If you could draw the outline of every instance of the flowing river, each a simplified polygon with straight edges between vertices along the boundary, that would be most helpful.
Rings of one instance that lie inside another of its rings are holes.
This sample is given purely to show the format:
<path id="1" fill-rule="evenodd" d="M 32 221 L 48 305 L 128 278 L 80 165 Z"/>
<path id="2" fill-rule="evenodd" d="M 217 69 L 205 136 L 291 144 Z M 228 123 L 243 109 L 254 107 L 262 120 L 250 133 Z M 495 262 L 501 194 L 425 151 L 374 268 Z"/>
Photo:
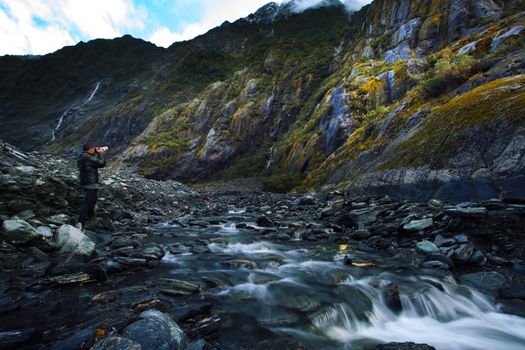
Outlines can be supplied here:
<path id="1" fill-rule="evenodd" d="M 67 286 L 39 294 L 34 298 L 28 293 L 29 307 L 3 319 L 0 326 L 6 329 L 43 329 L 42 341 L 51 345 L 49 349 L 86 348 L 85 339 L 92 339 L 95 328 L 120 329 L 135 315 L 130 311 L 138 305 L 162 305 L 186 330 L 191 338 L 203 338 L 219 349 L 369 349 L 380 343 L 393 342 L 412 342 L 431 345 L 437 349 L 458 350 L 525 350 L 525 318 L 503 313 L 492 297 L 466 286 L 459 285 L 449 273 L 442 270 L 421 270 L 387 256 L 355 249 L 351 244 L 321 243 L 302 240 L 299 232 L 293 240 L 280 242 L 270 238 L 266 229 L 255 225 L 256 215 L 232 209 L 227 215 L 199 219 L 212 226 L 192 227 L 166 223 L 150 226 L 152 233 L 142 239 L 161 245 L 167 253 L 156 268 L 110 277 L 109 282 Z M 163 279 L 185 281 L 203 286 L 198 293 L 172 292 L 166 293 L 159 289 L 157 282 Z M 193 319 L 198 326 L 190 328 Z"/>
<path id="2" fill-rule="evenodd" d="M 171 277 L 189 280 L 201 279 L 215 281 L 217 286 L 205 292 L 204 297 L 218 308 L 227 310 L 236 316 L 229 332 L 222 334 L 223 341 L 240 344 L 255 344 L 264 340 L 266 331 L 290 336 L 311 349 L 359 349 L 378 342 L 412 342 L 429 344 L 439 349 L 485 349 L 496 350 L 525 349 L 525 318 L 502 313 L 491 298 L 471 288 L 458 284 L 450 274 L 434 275 L 417 274 L 403 266 L 390 265 L 383 257 L 353 250 L 351 246 L 308 243 L 298 239 L 277 244 L 262 240 L 253 219 L 239 211 L 232 211 L 230 215 L 217 219 L 221 223 L 202 231 L 164 225 L 158 226 L 157 230 L 169 233 L 178 240 L 209 239 L 208 254 L 192 254 L 189 245 L 166 246 L 174 253 L 168 253 L 161 263 Z M 246 223 L 247 228 L 236 228 L 236 223 Z"/>

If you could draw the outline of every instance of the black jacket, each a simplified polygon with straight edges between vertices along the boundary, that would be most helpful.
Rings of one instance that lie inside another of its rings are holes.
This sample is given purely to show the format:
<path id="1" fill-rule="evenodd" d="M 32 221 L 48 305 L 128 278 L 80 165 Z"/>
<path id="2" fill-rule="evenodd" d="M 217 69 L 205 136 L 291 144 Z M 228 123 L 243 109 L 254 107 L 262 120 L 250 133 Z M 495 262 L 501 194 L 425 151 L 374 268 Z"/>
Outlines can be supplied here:
<path id="1" fill-rule="evenodd" d="M 99 175 L 98 174 L 98 168 L 103 168 L 106 164 L 106 162 L 101 154 L 97 153 L 92 155 L 87 152 L 82 152 L 77 158 L 77 166 L 79 170 L 79 174 L 80 182 L 81 186 L 91 185 L 94 184 L 98 184 Z"/>

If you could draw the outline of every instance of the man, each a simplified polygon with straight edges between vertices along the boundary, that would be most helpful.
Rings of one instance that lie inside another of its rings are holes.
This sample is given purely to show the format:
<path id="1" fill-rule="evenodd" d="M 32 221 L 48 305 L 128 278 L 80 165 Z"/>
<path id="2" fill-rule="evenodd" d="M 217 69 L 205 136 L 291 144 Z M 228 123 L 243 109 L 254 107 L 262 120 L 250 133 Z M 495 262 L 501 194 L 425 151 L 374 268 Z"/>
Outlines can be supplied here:
<path id="1" fill-rule="evenodd" d="M 103 168 L 106 164 L 103 154 L 107 151 L 107 147 L 102 147 L 98 148 L 88 144 L 82 145 L 82 151 L 77 158 L 77 165 L 79 172 L 80 185 L 85 190 L 86 196 L 80 212 L 78 222 L 76 226 L 77 228 L 82 229 L 85 225 L 86 221 L 90 219 L 94 216 L 94 210 L 97 200 L 98 190 L 99 186 L 98 181 L 99 178 L 98 169 Z"/>

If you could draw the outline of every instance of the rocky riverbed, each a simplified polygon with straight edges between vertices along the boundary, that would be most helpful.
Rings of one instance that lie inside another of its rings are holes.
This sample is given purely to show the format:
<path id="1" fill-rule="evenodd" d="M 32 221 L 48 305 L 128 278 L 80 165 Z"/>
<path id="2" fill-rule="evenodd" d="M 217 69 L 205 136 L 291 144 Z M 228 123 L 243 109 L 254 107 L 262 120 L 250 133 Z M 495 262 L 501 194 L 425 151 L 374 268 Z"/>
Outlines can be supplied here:
<path id="1" fill-rule="evenodd" d="M 386 197 L 354 196 L 350 193 L 275 194 L 243 191 L 193 190 L 177 182 L 159 182 L 124 173 L 104 171 L 97 216 L 82 233 L 72 226 L 82 199 L 73 162 L 36 153 L 23 153 L 6 144 L 0 144 L 0 219 L 2 223 L 0 254 L 0 347 L 18 349 L 444 349 L 522 349 L 525 345 L 525 206 L 519 199 L 461 203 L 452 205 L 435 200 L 419 203 Z"/>

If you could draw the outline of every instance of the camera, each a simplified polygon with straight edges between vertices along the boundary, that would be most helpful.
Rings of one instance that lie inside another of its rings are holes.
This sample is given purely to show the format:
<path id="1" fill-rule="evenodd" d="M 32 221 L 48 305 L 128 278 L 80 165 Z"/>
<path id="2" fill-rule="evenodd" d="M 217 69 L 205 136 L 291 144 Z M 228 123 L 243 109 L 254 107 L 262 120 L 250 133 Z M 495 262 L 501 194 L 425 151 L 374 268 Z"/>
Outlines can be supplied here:
<path id="1" fill-rule="evenodd" d="M 106 146 L 102 146 L 104 147 L 95 147 L 95 151 L 98 152 L 107 152 L 109 148 Z"/>

